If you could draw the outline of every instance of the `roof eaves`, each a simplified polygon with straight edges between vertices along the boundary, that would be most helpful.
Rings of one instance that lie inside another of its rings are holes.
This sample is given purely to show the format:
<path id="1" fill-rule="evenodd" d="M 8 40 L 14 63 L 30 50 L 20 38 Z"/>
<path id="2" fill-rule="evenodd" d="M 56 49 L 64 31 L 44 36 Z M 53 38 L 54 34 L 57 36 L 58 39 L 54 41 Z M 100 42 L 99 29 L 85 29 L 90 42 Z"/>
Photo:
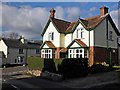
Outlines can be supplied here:
<path id="1" fill-rule="evenodd" d="M 41 34 L 41 36 L 43 36 L 47 28 L 48 27 L 51 20 L 50 17 L 48 21 Z"/>

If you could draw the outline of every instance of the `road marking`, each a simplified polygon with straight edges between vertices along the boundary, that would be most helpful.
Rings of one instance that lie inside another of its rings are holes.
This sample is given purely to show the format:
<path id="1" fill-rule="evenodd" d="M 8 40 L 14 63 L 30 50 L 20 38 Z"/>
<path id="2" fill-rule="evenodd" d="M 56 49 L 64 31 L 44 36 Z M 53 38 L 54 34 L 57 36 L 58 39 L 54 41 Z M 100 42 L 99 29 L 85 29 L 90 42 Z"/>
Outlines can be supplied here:
<path id="1" fill-rule="evenodd" d="M 13 85 L 10 85 L 13 87 L 18 90 L 21 90 L 19 88 Z"/>

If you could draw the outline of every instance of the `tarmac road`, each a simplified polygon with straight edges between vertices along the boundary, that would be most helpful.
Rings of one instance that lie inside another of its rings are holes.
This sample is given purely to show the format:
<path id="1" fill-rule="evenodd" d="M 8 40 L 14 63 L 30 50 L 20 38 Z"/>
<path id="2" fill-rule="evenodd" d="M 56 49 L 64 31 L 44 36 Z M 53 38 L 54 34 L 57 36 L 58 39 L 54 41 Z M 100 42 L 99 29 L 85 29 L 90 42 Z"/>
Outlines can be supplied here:
<path id="1" fill-rule="evenodd" d="M 58 81 L 60 82 L 50 80 L 44 79 L 40 77 L 35 77 L 16 79 L 11 79 L 6 81 L 5 83 L 9 83 L 18 88 L 18 90 L 25 90 L 29 88 L 30 89 L 38 89 L 39 87 L 39 90 L 50 89 L 50 88 L 53 89 L 63 89 L 61 90 L 65 89 L 63 90 L 70 89 L 88 89 L 101 88 L 101 89 L 105 88 L 109 89 L 110 88 L 117 89 L 119 90 L 120 88 L 120 78 L 119 76 L 120 72 L 113 71 L 111 72 L 107 72 L 95 74 L 89 75 L 85 77 L 78 78 L 72 79 L 67 79 L 62 81 Z"/>

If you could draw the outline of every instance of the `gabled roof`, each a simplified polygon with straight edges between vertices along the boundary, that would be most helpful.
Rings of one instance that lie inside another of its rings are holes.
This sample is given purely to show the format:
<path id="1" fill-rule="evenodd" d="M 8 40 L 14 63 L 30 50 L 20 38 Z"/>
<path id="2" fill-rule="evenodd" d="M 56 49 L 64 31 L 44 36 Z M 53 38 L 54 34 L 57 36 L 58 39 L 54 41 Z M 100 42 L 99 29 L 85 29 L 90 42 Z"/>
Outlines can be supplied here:
<path id="1" fill-rule="evenodd" d="M 72 41 L 67 48 L 71 48 L 69 47 L 75 42 L 82 47 L 88 47 L 86 44 L 79 39 L 76 39 Z"/>
<path id="2" fill-rule="evenodd" d="M 20 41 L 16 39 L 6 39 L 4 38 L 2 39 L 6 45 L 10 48 L 24 48 L 24 46 L 21 41 Z"/>
<path id="3" fill-rule="evenodd" d="M 2 39 L 6 45 L 10 48 L 22 48 L 35 49 L 39 49 L 40 48 L 40 44 L 32 43 L 22 43 L 20 40 L 16 39 L 6 39 L 4 38 Z"/>
<path id="4" fill-rule="evenodd" d="M 115 30 L 118 36 L 119 34 L 120 36 L 120 34 L 111 17 L 108 13 L 103 16 L 100 16 L 100 15 L 87 18 L 83 19 L 79 18 L 78 21 L 74 22 L 70 22 L 58 19 L 54 18 L 50 18 L 48 21 L 48 22 L 43 31 L 41 35 L 43 36 L 46 30 L 49 25 L 49 24 L 51 21 L 59 33 L 61 33 L 65 34 L 74 32 L 74 31 L 79 24 L 80 22 L 84 27 L 85 28 L 87 29 L 85 30 L 94 30 L 103 20 L 107 18 L 108 19 Z"/>
<path id="5" fill-rule="evenodd" d="M 49 18 L 49 19 L 41 35 L 43 36 L 46 30 L 49 25 L 49 24 L 51 21 L 59 33 L 66 33 L 70 31 L 71 31 L 71 30 L 76 23 L 77 22 L 70 22 L 58 19 L 54 18 Z"/>
<path id="6" fill-rule="evenodd" d="M 52 42 L 50 41 L 46 41 L 41 45 L 40 49 L 41 47 L 42 49 L 45 44 L 50 48 L 56 49 L 54 48 L 56 48 Z"/>

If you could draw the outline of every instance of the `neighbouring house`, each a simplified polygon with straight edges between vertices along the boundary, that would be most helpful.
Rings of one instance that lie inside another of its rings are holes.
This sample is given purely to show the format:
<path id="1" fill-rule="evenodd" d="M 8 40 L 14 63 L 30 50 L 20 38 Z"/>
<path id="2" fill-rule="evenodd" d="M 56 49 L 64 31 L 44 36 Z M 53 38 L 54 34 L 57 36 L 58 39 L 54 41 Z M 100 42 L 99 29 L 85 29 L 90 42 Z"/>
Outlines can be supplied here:
<path id="1" fill-rule="evenodd" d="M 71 22 L 55 18 L 55 10 L 52 8 L 50 11 L 50 16 L 48 21 L 41 35 L 42 35 L 43 39 L 43 43 L 40 48 L 41 48 L 41 58 L 83 58 L 88 58 L 89 60 L 89 65 L 93 65 L 95 63 L 106 63 L 113 64 L 111 63 L 118 64 L 118 49 L 117 38 L 120 34 L 108 11 L 109 8 L 102 6 L 100 9 L 100 15 L 95 16 L 83 19 L 79 17 L 77 21 L 73 22 Z"/>
<path id="2" fill-rule="evenodd" d="M 33 43 L 29 42 L 25 42 L 25 41 L 24 37 L 20 37 L 20 39 L 9 39 L 1 38 L 0 43 L 0 49 L 2 61 L 3 64 L 23 64 L 27 63 L 27 57 L 32 56 L 40 56 L 40 45 L 39 43 L 31 42 Z"/>

